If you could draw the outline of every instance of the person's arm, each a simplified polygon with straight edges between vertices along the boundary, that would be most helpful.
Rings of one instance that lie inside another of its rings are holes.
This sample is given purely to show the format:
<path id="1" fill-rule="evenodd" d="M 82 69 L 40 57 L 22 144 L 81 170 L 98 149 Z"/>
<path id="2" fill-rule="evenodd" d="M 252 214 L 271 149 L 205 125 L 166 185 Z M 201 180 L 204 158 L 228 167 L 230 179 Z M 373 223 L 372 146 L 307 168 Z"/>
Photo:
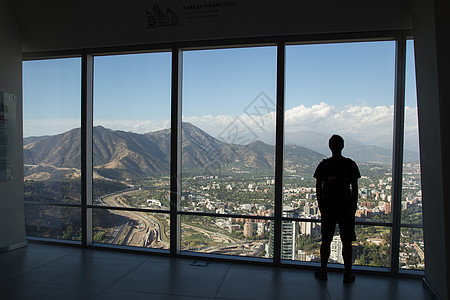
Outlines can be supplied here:
<path id="1" fill-rule="evenodd" d="M 352 205 L 354 212 L 355 213 L 357 209 L 358 193 L 358 184 L 357 179 L 354 179 L 351 183 L 351 193 Z"/>
<path id="2" fill-rule="evenodd" d="M 316 196 L 318 203 L 319 209 L 323 214 L 323 209 L 322 205 L 323 205 L 322 199 L 323 189 L 323 183 L 320 179 L 316 179 Z"/>

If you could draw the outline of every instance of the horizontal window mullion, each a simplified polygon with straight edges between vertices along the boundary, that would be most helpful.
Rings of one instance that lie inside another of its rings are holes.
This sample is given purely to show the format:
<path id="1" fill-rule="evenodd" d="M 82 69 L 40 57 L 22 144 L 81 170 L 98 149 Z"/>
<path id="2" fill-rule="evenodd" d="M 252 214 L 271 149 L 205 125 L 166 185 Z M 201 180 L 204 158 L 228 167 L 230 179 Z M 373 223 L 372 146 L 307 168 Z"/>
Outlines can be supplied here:
<path id="1" fill-rule="evenodd" d="M 401 223 L 400 226 L 400 227 L 407 228 L 423 228 L 423 224 L 415 224 L 409 223 L 411 224 L 405 224 Z"/>
<path id="2" fill-rule="evenodd" d="M 69 207 L 74 207 L 81 208 L 81 204 L 76 204 L 64 203 L 60 203 L 44 202 L 40 202 L 24 201 L 25 204 L 34 205 L 52 206 Z"/>
<path id="3" fill-rule="evenodd" d="M 392 223 L 386 222 L 371 222 L 359 221 L 355 221 L 355 225 L 375 226 L 381 226 L 388 227 L 392 226 Z M 321 219 L 317 219 L 301 218 L 282 218 L 283 221 L 291 221 L 304 222 L 317 223 L 321 223 Z"/>
<path id="4" fill-rule="evenodd" d="M 125 207 L 107 206 L 88 205 L 87 208 L 96 209 L 106 209 L 111 210 L 130 211 L 144 212 L 151 213 L 159 213 L 168 214 L 171 212 L 167 210 L 158 210 L 142 208 Z"/>
<path id="5" fill-rule="evenodd" d="M 355 41 L 357 42 L 366 41 L 381 41 L 392 40 L 399 34 L 399 30 L 384 30 L 380 31 L 349 33 L 328 33 L 295 35 L 277 36 L 235 38 L 212 40 L 205 40 L 170 43 L 159 43 L 119 46 L 98 47 L 81 49 L 73 49 L 67 50 L 23 52 L 23 61 L 32 60 L 80 56 L 84 53 L 91 55 L 124 54 L 150 52 L 166 52 L 175 47 L 187 49 L 194 48 L 208 48 L 246 46 L 257 46 L 274 45 L 280 40 L 289 45 L 294 44 L 300 44 L 323 43 L 325 40 L 327 43 Z M 408 34 L 412 36 L 412 31 L 407 31 Z"/>

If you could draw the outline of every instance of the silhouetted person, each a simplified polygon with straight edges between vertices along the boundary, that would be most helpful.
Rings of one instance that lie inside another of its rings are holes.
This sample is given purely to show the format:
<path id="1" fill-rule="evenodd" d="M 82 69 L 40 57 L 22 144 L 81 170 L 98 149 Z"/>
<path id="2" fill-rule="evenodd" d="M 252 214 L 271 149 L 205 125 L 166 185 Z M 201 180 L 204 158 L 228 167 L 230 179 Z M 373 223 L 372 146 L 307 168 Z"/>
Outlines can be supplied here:
<path id="1" fill-rule="evenodd" d="M 322 160 L 319 164 L 313 176 L 316 178 L 316 193 L 322 221 L 321 229 L 322 237 L 322 243 L 320 248 L 321 266 L 320 270 L 315 272 L 315 276 L 323 280 L 327 280 L 327 265 L 330 254 L 330 247 L 335 231 L 336 224 L 339 224 L 339 230 L 342 243 L 342 253 L 345 269 L 343 279 L 344 283 L 354 282 L 355 278 L 351 271 L 352 267 L 352 241 L 356 241 L 355 228 L 355 213 L 357 208 L 358 190 L 357 180 L 361 177 L 358 167 L 354 161 L 348 158 L 343 157 L 341 153 L 344 146 L 344 141 L 342 137 L 338 135 L 333 135 L 329 140 L 329 147 L 332 153 L 332 157 Z"/>

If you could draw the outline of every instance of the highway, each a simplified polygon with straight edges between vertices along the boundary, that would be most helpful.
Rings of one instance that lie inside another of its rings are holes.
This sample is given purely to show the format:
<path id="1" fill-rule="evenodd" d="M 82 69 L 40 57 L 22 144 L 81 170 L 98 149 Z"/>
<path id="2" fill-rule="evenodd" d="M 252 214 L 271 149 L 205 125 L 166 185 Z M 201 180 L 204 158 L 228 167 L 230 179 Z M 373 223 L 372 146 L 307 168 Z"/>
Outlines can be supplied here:
<path id="1" fill-rule="evenodd" d="M 221 233 L 215 232 L 191 225 L 183 224 L 182 226 L 185 228 L 189 228 L 197 232 L 199 232 L 214 240 L 215 242 L 220 243 L 219 245 L 209 246 L 192 249 L 185 249 L 188 250 L 194 250 L 198 252 L 207 253 L 211 253 L 231 255 L 247 256 L 258 257 L 263 250 L 264 252 L 264 244 L 268 241 L 266 240 L 248 241 L 244 240 L 240 240 Z"/>
<path id="2" fill-rule="evenodd" d="M 116 227 L 110 235 L 109 243 L 140 247 L 161 248 L 167 249 L 169 246 L 169 242 L 161 240 L 161 234 L 163 227 L 156 218 L 149 217 L 149 216 L 142 212 L 115 210 L 108 210 L 112 213 L 130 219 L 129 223 Z M 119 199 L 126 195 L 137 192 L 135 188 L 131 188 L 126 190 L 102 196 L 95 199 L 95 204 L 99 205 L 131 208 Z"/>
<path id="3" fill-rule="evenodd" d="M 169 249 L 170 242 L 162 239 L 163 226 L 157 219 L 142 212 L 118 210 L 108 210 L 112 213 L 129 219 L 130 221 L 125 224 L 115 227 L 109 237 L 108 243 L 139 247 L 158 248 Z M 263 249 L 264 245 L 264 241 L 244 241 L 234 238 L 222 233 L 212 231 L 188 224 L 183 224 L 183 228 L 188 228 L 203 234 L 215 241 L 218 245 L 192 249 L 191 250 L 207 253 L 217 253 L 233 255 L 258 256 Z M 124 191 L 101 196 L 95 199 L 95 204 L 99 205 L 128 208 L 131 208 L 119 198 L 136 192 L 136 188 L 131 188 Z"/>

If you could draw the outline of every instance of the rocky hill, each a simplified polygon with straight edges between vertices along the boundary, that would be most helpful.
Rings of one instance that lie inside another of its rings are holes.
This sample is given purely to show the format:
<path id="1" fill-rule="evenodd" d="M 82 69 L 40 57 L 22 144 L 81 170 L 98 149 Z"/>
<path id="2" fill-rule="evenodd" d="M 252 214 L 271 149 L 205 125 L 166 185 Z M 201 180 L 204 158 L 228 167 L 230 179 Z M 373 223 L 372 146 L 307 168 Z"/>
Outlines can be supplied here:
<path id="1" fill-rule="evenodd" d="M 144 176 L 154 176 L 169 175 L 170 159 L 170 129 L 163 130 L 142 134 L 113 130 L 98 126 L 93 128 L 93 160 L 95 172 L 100 176 L 113 179 L 136 178 Z M 275 161 L 275 147 L 257 140 L 247 145 L 227 144 L 211 136 L 199 128 L 189 123 L 182 123 L 182 162 L 183 172 L 195 174 L 236 171 L 258 173 L 273 172 Z M 35 173 L 42 170 L 44 165 L 47 171 L 56 169 L 60 170 L 69 170 L 73 177 L 73 168 L 79 169 L 80 165 L 80 128 L 52 136 L 24 138 L 24 157 L 26 175 L 38 178 Z M 314 168 L 324 155 L 300 146 L 290 145 L 285 147 L 286 161 L 287 167 L 302 170 Z"/>

